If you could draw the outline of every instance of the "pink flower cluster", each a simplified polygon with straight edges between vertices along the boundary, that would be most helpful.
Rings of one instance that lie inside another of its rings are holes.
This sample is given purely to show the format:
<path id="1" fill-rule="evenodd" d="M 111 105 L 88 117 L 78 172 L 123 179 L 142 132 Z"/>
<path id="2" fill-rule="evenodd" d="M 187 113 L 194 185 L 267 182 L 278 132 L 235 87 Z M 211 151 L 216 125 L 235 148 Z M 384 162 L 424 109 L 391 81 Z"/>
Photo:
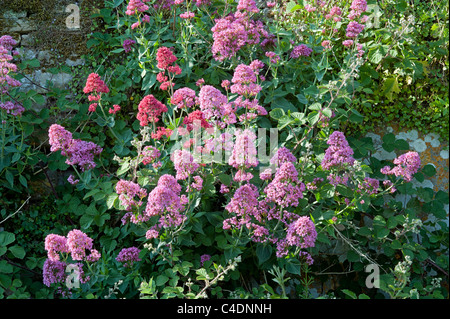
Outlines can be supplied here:
<path id="1" fill-rule="evenodd" d="M 240 0 L 237 7 L 238 11 L 234 13 L 230 13 L 227 17 L 215 20 L 216 23 L 212 29 L 214 42 L 212 48 L 213 57 L 218 61 L 222 61 L 228 58 L 235 56 L 239 50 L 247 45 L 257 45 L 260 41 L 261 37 L 267 37 L 268 33 L 264 29 L 263 25 L 261 21 L 256 21 L 251 18 L 249 13 L 255 13 L 259 11 L 254 0 Z"/>
<path id="2" fill-rule="evenodd" d="M 134 207 L 138 208 L 138 207 L 142 206 L 144 197 L 147 196 L 147 191 L 143 188 L 141 188 L 138 184 L 131 181 L 128 181 L 121 179 L 115 186 L 116 193 L 119 195 L 119 199 L 121 203 L 127 211 L 131 211 Z"/>
<path id="3" fill-rule="evenodd" d="M 231 93 L 236 93 L 245 97 L 253 97 L 257 95 L 261 90 L 261 86 L 257 84 L 257 79 L 255 70 L 261 69 L 264 65 L 259 60 L 254 60 L 252 65 L 239 64 L 234 71 L 233 77 L 231 81 L 234 84 L 230 86 Z"/>
<path id="4" fill-rule="evenodd" d="M 370 195 L 372 195 L 378 193 L 379 185 L 379 180 L 373 178 L 367 177 L 366 177 L 361 184 L 358 185 L 358 189 L 357 192 L 362 193 L 366 193 Z"/>
<path id="5" fill-rule="evenodd" d="M 159 150 L 156 147 L 152 146 L 145 146 L 141 154 L 143 158 L 142 159 L 142 163 L 145 165 L 149 164 L 155 161 L 161 156 L 161 154 Z"/>
<path id="6" fill-rule="evenodd" d="M 72 134 L 63 127 L 57 124 L 52 124 L 49 129 L 49 135 L 50 151 L 53 152 L 60 150 L 62 155 L 67 157 L 66 162 L 69 165 L 78 165 L 81 169 L 83 171 L 94 168 L 96 165 L 94 161 L 94 156 L 100 154 L 103 150 L 101 147 L 92 142 L 83 141 L 78 139 L 72 139 Z"/>
<path id="7" fill-rule="evenodd" d="M 5 103 L 0 102 L 0 109 L 2 109 L 6 110 L 6 114 L 10 114 L 15 117 L 18 116 L 20 116 L 25 110 L 23 106 L 17 102 L 8 101 L 4 102 Z"/>
<path id="8" fill-rule="evenodd" d="M 289 161 L 285 161 L 276 171 L 275 176 L 271 182 L 265 187 L 264 192 L 266 195 L 267 202 L 272 202 L 284 208 L 293 206 L 294 207 L 298 206 L 299 199 L 303 199 L 303 193 L 306 188 L 304 184 L 298 180 L 298 173 L 293 163 Z"/>
<path id="9" fill-rule="evenodd" d="M 354 164 L 353 151 L 349 145 L 343 133 L 338 131 L 334 131 L 330 136 L 327 142 L 329 146 L 325 151 L 325 155 L 321 163 L 323 170 L 329 170 L 332 168 L 343 168 L 347 165 L 351 166 Z"/>
<path id="10" fill-rule="evenodd" d="M 364 25 L 360 24 L 359 23 L 355 21 L 351 21 L 347 26 L 346 32 L 346 36 L 350 38 L 355 38 L 363 31 L 364 27 Z"/>
<path id="11" fill-rule="evenodd" d="M 295 218 L 287 227 L 287 231 L 286 238 L 282 239 L 277 242 L 277 250 L 276 255 L 280 258 L 285 256 L 288 254 L 288 250 L 290 246 L 298 247 L 304 249 L 316 246 L 314 245 L 317 238 L 317 232 L 314 224 L 310 218 L 306 216 L 301 216 Z M 311 265 L 314 262 L 311 256 L 308 252 L 302 251 L 299 254 L 299 255 L 306 258 L 306 262 Z"/>
<path id="12" fill-rule="evenodd" d="M 227 211 L 235 215 L 223 221 L 223 229 L 229 229 L 232 227 L 239 229 L 242 225 L 247 225 L 251 222 L 252 216 L 258 216 L 258 209 L 259 205 L 258 198 L 259 194 L 256 186 L 252 184 L 244 184 L 237 189 L 234 194 L 231 200 L 225 207 Z"/>
<path id="13" fill-rule="evenodd" d="M 385 166 L 385 167 L 381 169 L 381 173 L 388 175 L 402 176 L 405 181 L 409 182 L 412 180 L 413 176 L 419 169 L 421 165 L 421 160 L 419 154 L 415 152 L 410 151 L 404 154 L 403 154 L 396 158 L 393 162 L 396 166 L 391 169 L 389 166 Z"/>
<path id="14" fill-rule="evenodd" d="M 300 57 L 301 56 L 310 56 L 313 51 L 313 50 L 306 45 L 305 44 L 301 44 L 299 45 L 294 47 L 290 54 L 290 58 L 292 59 L 296 59 Z"/>
<path id="15" fill-rule="evenodd" d="M 13 47 L 18 44 L 11 36 L 7 35 L 0 36 L 0 93 L 6 93 L 10 88 L 17 87 L 21 86 L 21 82 L 13 78 L 10 74 L 11 73 L 17 72 L 17 66 L 11 62 L 16 51 L 13 51 Z"/>
<path id="16" fill-rule="evenodd" d="M 159 122 L 159 116 L 164 112 L 168 111 L 167 107 L 161 102 L 156 99 L 152 94 L 145 96 L 141 101 L 138 106 L 138 111 L 137 118 L 140 122 L 140 126 L 147 126 L 149 122 L 154 123 Z"/>
<path id="17" fill-rule="evenodd" d="M 199 168 L 199 164 L 195 162 L 193 156 L 189 151 L 185 150 L 176 150 L 173 155 L 173 159 L 174 167 L 176 171 L 176 180 L 185 180 Z"/>
<path id="18" fill-rule="evenodd" d="M 190 132 L 195 129 L 195 130 L 199 130 L 201 128 L 199 127 L 204 128 L 206 129 L 212 127 L 211 124 L 209 124 L 201 110 L 195 110 L 187 115 L 183 120 L 183 124 L 186 128 L 187 132 L 181 128 L 179 131 L 180 134 L 183 135 L 188 132 Z"/>
<path id="19" fill-rule="evenodd" d="M 121 262 L 125 268 L 131 268 L 135 262 L 142 261 L 139 257 L 140 252 L 141 250 L 136 247 L 131 247 L 127 248 L 124 248 L 121 250 L 116 258 L 116 261 Z"/>
<path id="20" fill-rule="evenodd" d="M 150 0 L 130 0 L 127 6 L 127 9 L 125 13 L 128 15 L 134 15 L 140 12 L 144 12 L 148 10 L 149 8 L 148 6 L 143 3 L 143 2 L 147 2 Z"/>
<path id="21" fill-rule="evenodd" d="M 229 159 L 228 164 L 238 169 L 247 169 L 252 167 L 256 167 L 259 163 L 256 156 L 257 155 L 257 151 L 255 143 L 256 139 L 256 135 L 253 131 L 249 129 L 239 130 L 235 131 L 236 140 L 233 149 L 232 153 Z"/>
<path id="22" fill-rule="evenodd" d="M 100 257 L 100 253 L 95 249 L 93 249 L 93 240 L 84 233 L 78 229 L 74 229 L 69 232 L 66 237 L 60 235 L 52 234 L 47 235 L 45 239 L 45 250 L 47 251 L 48 259 L 54 261 L 60 261 L 60 253 L 71 254 L 72 259 L 78 261 L 83 261 L 96 262 Z M 88 256 L 85 251 L 89 251 L 90 253 Z"/>
<path id="23" fill-rule="evenodd" d="M 191 108 L 199 104 L 199 101 L 196 95 L 195 91 L 187 87 L 185 87 L 176 90 L 171 98 L 171 103 L 175 105 L 179 108 Z"/>
<path id="24" fill-rule="evenodd" d="M 162 176 L 161 176 L 156 187 L 150 192 L 145 212 L 147 219 L 154 216 L 159 216 L 159 219 L 156 225 L 149 229 L 146 234 L 146 239 L 156 238 L 162 228 L 175 228 L 183 224 L 186 218 L 182 213 L 185 208 L 180 195 L 181 187 L 173 176 L 167 174 Z"/>
<path id="25" fill-rule="evenodd" d="M 156 128 L 156 132 L 152 132 L 151 135 L 152 138 L 158 140 L 162 139 L 163 137 L 170 138 L 171 134 L 172 136 L 172 131 L 171 129 L 160 126 Z"/>
<path id="26" fill-rule="evenodd" d="M 133 39 L 125 39 L 123 43 L 123 47 L 126 53 L 130 52 L 132 50 L 132 46 L 136 43 Z"/>

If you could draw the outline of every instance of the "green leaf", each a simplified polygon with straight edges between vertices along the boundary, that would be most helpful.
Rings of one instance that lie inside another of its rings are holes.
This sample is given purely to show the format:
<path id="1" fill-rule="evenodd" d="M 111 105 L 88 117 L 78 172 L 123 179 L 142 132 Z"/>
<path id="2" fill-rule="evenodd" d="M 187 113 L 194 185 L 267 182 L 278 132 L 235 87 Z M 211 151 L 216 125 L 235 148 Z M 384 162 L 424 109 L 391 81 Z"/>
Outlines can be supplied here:
<path id="1" fill-rule="evenodd" d="M 6 246 L 15 241 L 15 235 L 12 233 L 6 231 L 2 231 L 1 233 L 0 231 L 0 246 Z"/>
<path id="2" fill-rule="evenodd" d="M 13 271 L 13 266 L 10 264 L 5 260 L 0 260 L 0 273 L 12 273 Z"/>
<path id="3" fill-rule="evenodd" d="M 284 110 L 280 108 L 275 108 L 269 112 L 270 117 L 274 119 L 274 120 L 278 120 L 284 116 L 285 114 Z"/>
<path id="4" fill-rule="evenodd" d="M 156 285 L 158 286 L 162 286 L 170 279 L 167 276 L 163 275 L 159 275 L 156 279 Z"/>
<path id="5" fill-rule="evenodd" d="M 390 102 L 393 102 L 393 96 L 394 92 L 396 94 L 400 93 L 400 90 L 397 78 L 396 77 L 392 77 L 386 79 L 383 84 L 382 93 L 385 97 L 387 97 Z"/>
<path id="6" fill-rule="evenodd" d="M 10 252 L 17 258 L 22 259 L 23 259 L 26 253 L 25 252 L 24 248 L 20 247 L 22 246 L 15 245 L 11 247 L 9 247 Z"/>
<path id="7" fill-rule="evenodd" d="M 290 258 L 286 260 L 286 264 L 285 266 L 287 271 L 293 274 L 300 275 L 301 275 L 301 264 L 299 260 L 292 258 Z"/>
<path id="8" fill-rule="evenodd" d="M 357 299 L 357 297 L 355 293 L 347 289 L 343 289 L 342 292 L 346 294 L 348 296 L 353 299 Z"/>
<path id="9" fill-rule="evenodd" d="M 431 164 L 428 164 L 424 166 L 422 170 L 423 173 L 430 177 L 434 176 L 436 174 L 436 170 L 435 166 Z"/>
<path id="10" fill-rule="evenodd" d="M 114 205 L 115 202 L 119 195 L 117 193 L 113 193 L 108 196 L 106 201 L 108 209 L 111 209 Z"/>
<path id="11" fill-rule="evenodd" d="M 127 161 L 125 161 L 117 171 L 117 174 L 118 176 L 123 174 L 128 171 L 130 167 L 130 163 Z"/>
<path id="12" fill-rule="evenodd" d="M 261 264 L 268 260 L 270 257 L 272 253 L 272 248 L 270 245 L 258 244 L 256 250 L 256 254 L 258 258 L 259 264 Z"/>
<path id="13" fill-rule="evenodd" d="M 12 188 L 13 186 L 14 188 L 14 177 L 12 173 L 10 172 L 12 171 L 6 170 L 5 175 L 6 180 L 8 181 Z"/>

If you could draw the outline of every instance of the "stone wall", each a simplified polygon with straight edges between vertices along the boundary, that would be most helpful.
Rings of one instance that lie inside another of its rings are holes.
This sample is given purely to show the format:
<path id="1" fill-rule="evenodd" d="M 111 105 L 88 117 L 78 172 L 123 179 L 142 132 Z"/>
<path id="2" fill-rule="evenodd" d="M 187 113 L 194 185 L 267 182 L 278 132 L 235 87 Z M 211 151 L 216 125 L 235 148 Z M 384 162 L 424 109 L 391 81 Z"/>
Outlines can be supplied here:
<path id="1" fill-rule="evenodd" d="M 16 48 L 19 53 L 19 61 L 32 60 L 39 60 L 39 67 L 20 71 L 25 76 L 20 80 L 23 84 L 21 90 L 33 89 L 40 93 L 45 93 L 50 81 L 55 88 L 67 88 L 73 78 L 73 68 L 84 64 L 83 54 L 87 53 L 86 48 L 87 34 L 91 32 L 92 22 L 89 11 L 94 1 L 56 0 L 1 0 L 0 13 L 0 35 L 10 35 L 19 43 Z"/>

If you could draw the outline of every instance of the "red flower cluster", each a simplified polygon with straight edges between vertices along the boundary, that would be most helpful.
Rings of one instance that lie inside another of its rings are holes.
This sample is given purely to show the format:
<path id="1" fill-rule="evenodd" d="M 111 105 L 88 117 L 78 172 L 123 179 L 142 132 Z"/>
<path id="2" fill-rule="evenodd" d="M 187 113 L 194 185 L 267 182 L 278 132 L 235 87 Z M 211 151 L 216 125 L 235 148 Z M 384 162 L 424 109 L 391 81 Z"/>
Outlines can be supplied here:
<path id="1" fill-rule="evenodd" d="M 150 122 L 156 123 L 159 119 L 158 117 L 164 112 L 168 111 L 167 107 L 161 102 L 157 100 L 154 96 L 150 94 L 144 97 L 138 106 L 138 111 L 137 118 L 140 122 L 140 126 L 146 126 Z"/>
<path id="2" fill-rule="evenodd" d="M 99 101 L 101 98 L 101 94 L 104 93 L 109 93 L 109 89 L 102 79 L 101 79 L 99 75 L 95 73 L 91 73 L 88 77 L 84 88 L 83 91 L 85 94 L 89 94 L 88 98 L 90 102 L 95 101 Z M 98 103 L 92 103 L 89 107 L 89 111 L 93 113 L 96 109 Z"/>
<path id="3" fill-rule="evenodd" d="M 208 128 L 212 127 L 206 120 L 202 111 L 198 110 L 196 110 L 189 114 L 188 115 L 188 116 L 183 119 L 183 124 L 186 125 L 186 128 L 188 132 L 192 131 L 195 128 L 199 129 L 198 125 L 199 125 L 203 128 Z"/>
<path id="4" fill-rule="evenodd" d="M 159 140 L 164 136 L 166 136 L 168 138 L 171 136 L 172 132 L 172 130 L 168 128 L 162 127 L 157 127 L 157 129 L 155 133 L 152 132 L 151 135 L 152 138 L 158 140 Z"/>
<path id="5" fill-rule="evenodd" d="M 178 59 L 173 53 L 171 49 L 166 47 L 160 47 L 157 52 L 156 61 L 157 59 L 157 67 L 163 71 L 157 74 L 157 80 L 161 83 L 160 90 L 167 90 L 170 86 L 174 87 L 174 84 L 165 74 L 166 69 L 170 73 L 172 73 L 172 76 L 181 74 L 182 70 L 178 64 L 172 65 Z"/>

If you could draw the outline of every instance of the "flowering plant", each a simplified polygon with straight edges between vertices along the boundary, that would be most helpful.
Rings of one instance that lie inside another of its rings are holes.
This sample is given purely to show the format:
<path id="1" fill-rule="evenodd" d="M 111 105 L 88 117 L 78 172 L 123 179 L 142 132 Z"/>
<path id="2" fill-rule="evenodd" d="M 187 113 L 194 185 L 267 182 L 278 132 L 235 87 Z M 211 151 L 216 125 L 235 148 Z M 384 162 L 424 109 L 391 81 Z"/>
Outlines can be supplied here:
<path id="1" fill-rule="evenodd" d="M 160 298 L 179 297 L 196 298 L 212 296 L 311 297 L 312 274 L 320 276 L 323 269 L 340 263 L 359 271 L 368 263 L 387 268 L 389 260 L 377 258 L 381 250 L 392 257 L 394 248 L 402 251 L 401 259 L 413 255 L 408 242 L 417 232 L 418 218 L 414 212 L 399 207 L 393 196 L 405 190 L 422 166 L 419 155 L 403 147 L 393 163 L 372 160 L 373 142 L 359 143 L 345 131 L 345 121 L 360 122 L 363 117 L 351 106 L 351 96 L 360 68 L 365 62 L 364 44 L 371 40 L 367 33 L 369 17 L 366 0 L 356 0 L 340 5 L 311 0 L 300 5 L 272 1 L 258 5 L 254 0 L 226 1 L 216 12 L 211 12 L 208 1 L 171 1 L 131 0 L 122 4 L 119 25 L 126 30 L 123 46 L 115 51 L 122 55 L 141 83 L 139 98 L 133 106 L 110 103 L 114 88 L 104 75 L 90 72 L 83 91 L 88 102 L 89 125 L 104 127 L 102 138 L 93 141 L 56 123 L 48 126 L 50 152 L 61 155 L 74 173 L 66 180 L 84 197 L 71 201 L 68 194 L 61 200 L 79 216 L 79 229 L 72 229 L 66 236 L 50 233 L 44 241 L 49 256 L 44 266 L 44 284 L 69 297 L 111 297 L 115 296 Z M 65 266 L 76 263 L 83 271 L 80 289 L 72 285 L 69 291 L 60 290 L 67 280 Z M 243 273 L 257 283 L 255 289 L 235 288 Z M 332 251 L 340 245 L 344 247 L 338 253 Z M 211 63 L 208 68 L 200 57 Z M 422 255 L 415 262 L 424 262 Z"/>

